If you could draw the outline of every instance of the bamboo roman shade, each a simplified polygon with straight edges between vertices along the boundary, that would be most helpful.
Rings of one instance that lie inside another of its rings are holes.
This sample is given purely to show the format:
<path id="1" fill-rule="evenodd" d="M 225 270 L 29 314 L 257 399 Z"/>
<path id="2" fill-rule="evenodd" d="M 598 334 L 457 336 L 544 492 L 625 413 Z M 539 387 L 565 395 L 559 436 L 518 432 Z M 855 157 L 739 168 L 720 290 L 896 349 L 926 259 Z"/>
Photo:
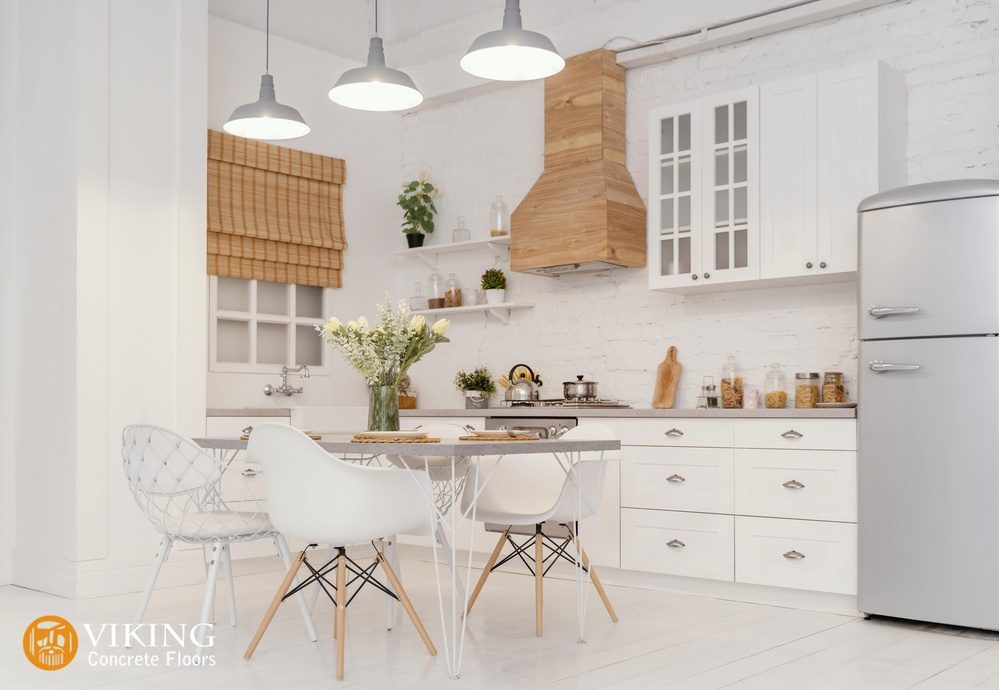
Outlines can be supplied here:
<path id="1" fill-rule="evenodd" d="M 217 131 L 208 130 L 207 271 L 213 275 L 324 287 L 341 287 L 342 253 L 346 246 L 342 207 L 342 185 L 345 180 L 345 160 L 286 148 Z"/>

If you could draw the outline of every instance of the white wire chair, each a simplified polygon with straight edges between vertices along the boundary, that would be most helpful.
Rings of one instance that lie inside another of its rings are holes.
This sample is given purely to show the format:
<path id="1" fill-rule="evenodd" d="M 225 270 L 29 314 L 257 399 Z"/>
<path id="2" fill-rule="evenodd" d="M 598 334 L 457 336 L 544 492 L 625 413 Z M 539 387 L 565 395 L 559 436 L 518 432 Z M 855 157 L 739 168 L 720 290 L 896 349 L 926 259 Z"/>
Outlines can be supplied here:
<path id="1" fill-rule="evenodd" d="M 155 529 L 163 535 L 153 569 L 134 619 L 135 624 L 141 622 L 162 566 L 169 556 L 175 542 L 198 544 L 212 552 L 206 566 L 207 578 L 199 623 L 210 623 L 214 609 L 215 585 L 221 564 L 228 584 L 230 624 L 236 626 L 235 596 L 230 553 L 231 543 L 270 538 L 286 567 L 290 567 L 292 560 L 284 537 L 275 530 L 261 501 L 244 498 L 252 493 L 236 491 L 243 475 L 228 469 L 236 453 L 220 453 L 213 457 L 191 440 L 165 428 L 151 425 L 129 425 L 124 428 L 122 436 L 123 469 L 131 492 L 140 509 Z M 297 599 L 310 637 L 314 642 L 317 637 L 306 603 L 299 593 Z M 227 494 L 238 494 L 241 500 L 227 500 Z"/>

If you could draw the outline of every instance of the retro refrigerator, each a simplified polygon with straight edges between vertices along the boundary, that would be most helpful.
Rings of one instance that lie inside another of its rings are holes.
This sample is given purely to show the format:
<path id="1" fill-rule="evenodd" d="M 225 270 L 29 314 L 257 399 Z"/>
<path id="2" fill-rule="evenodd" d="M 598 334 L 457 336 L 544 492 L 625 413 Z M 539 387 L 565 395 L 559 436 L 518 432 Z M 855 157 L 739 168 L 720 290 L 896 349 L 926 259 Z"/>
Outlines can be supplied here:
<path id="1" fill-rule="evenodd" d="M 859 205 L 859 562 L 858 605 L 863 613 L 989 629 L 999 629 L 999 272 L 999 180 L 961 180 L 910 186 L 870 196 Z"/>

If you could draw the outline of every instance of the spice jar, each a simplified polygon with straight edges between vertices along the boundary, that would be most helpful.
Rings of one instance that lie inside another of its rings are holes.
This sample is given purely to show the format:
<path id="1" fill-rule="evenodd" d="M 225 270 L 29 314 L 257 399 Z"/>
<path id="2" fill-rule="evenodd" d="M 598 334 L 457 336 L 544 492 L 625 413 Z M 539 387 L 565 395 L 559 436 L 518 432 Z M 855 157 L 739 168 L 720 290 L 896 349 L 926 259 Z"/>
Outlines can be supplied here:
<path id="1" fill-rule="evenodd" d="M 734 356 L 729 355 L 726 360 L 725 364 L 722 368 L 721 385 L 721 407 L 728 409 L 737 409 L 743 407 L 743 380 L 739 372 L 738 366 Z"/>
<path id="2" fill-rule="evenodd" d="M 418 282 L 414 284 L 414 291 L 409 300 L 409 305 L 410 311 L 417 311 L 426 310 L 428 307 L 428 299 L 422 295 L 422 284 Z"/>
<path id="3" fill-rule="evenodd" d="M 447 282 L 444 298 L 444 303 L 446 307 L 458 307 L 462 306 L 462 291 L 458 284 L 455 274 L 451 273 Z"/>
<path id="4" fill-rule="evenodd" d="M 824 373 L 822 389 L 822 403 L 841 403 L 846 402 L 846 393 L 844 385 L 842 372 L 834 371 L 828 371 Z"/>
<path id="5" fill-rule="evenodd" d="M 795 407 L 801 409 L 810 408 L 814 408 L 819 400 L 819 374 L 812 372 L 800 372 L 795 374 Z"/>
<path id="6" fill-rule="evenodd" d="M 497 195 L 490 209 L 490 235 L 494 237 L 505 236 L 509 234 L 510 225 L 508 208 L 501 195 Z"/>
<path id="7" fill-rule="evenodd" d="M 465 242 L 470 240 L 470 231 L 465 225 L 465 218 L 460 216 L 457 219 L 457 225 L 452 232 L 452 242 Z"/>
<path id="8" fill-rule="evenodd" d="M 778 363 L 773 363 L 765 376 L 764 397 L 765 407 L 771 409 L 781 409 L 786 408 L 788 400 L 786 377 L 781 365 Z"/>
<path id="9" fill-rule="evenodd" d="M 442 282 L 442 277 L 435 269 L 429 277 L 428 309 L 437 309 L 445 306 L 444 294 L 444 290 Z"/>
<path id="10" fill-rule="evenodd" d="M 701 397 L 703 397 L 705 402 L 705 408 L 709 409 L 718 408 L 719 406 L 719 399 L 716 384 L 715 386 L 713 376 L 704 376 L 702 382 Z"/>

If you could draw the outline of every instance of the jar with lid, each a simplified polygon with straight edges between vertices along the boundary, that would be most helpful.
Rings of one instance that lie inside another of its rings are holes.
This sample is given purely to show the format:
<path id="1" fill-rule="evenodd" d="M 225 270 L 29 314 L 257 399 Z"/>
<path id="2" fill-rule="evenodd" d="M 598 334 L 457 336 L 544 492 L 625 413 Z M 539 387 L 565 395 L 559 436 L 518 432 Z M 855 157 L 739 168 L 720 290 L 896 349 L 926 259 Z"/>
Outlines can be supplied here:
<path id="1" fill-rule="evenodd" d="M 743 407 L 743 381 L 734 355 L 729 355 L 722 369 L 721 382 L 721 407 L 728 409 L 738 409 Z"/>
<path id="2" fill-rule="evenodd" d="M 450 273 L 446 286 L 444 297 L 444 307 L 458 307 L 462 306 L 462 290 L 458 283 L 455 273 Z"/>
<path id="3" fill-rule="evenodd" d="M 435 269 L 429 277 L 428 309 L 437 309 L 445 306 L 444 295 L 444 288 L 441 274 Z"/>
<path id="4" fill-rule="evenodd" d="M 786 408 L 788 400 L 786 376 L 780 363 L 773 363 L 765 376 L 764 395 L 765 408 L 780 409 Z"/>
<path id="5" fill-rule="evenodd" d="M 846 402 L 846 394 L 842 372 L 834 371 L 828 371 L 824 373 L 822 389 L 822 403 L 842 403 Z"/>
<path id="6" fill-rule="evenodd" d="M 701 395 L 704 399 L 705 403 L 705 408 L 709 409 L 718 408 L 719 406 L 717 387 L 714 383 L 714 379 L 713 376 L 704 376 L 702 382 Z"/>
<path id="7" fill-rule="evenodd" d="M 508 208 L 501 195 L 497 195 L 490 208 L 490 235 L 494 237 L 505 236 L 509 234 L 509 213 Z"/>
<path id="8" fill-rule="evenodd" d="M 819 383 L 819 374 L 814 372 L 799 372 L 795 374 L 795 408 L 802 409 L 815 408 L 820 396 Z"/>
<path id="9" fill-rule="evenodd" d="M 420 282 L 415 282 L 413 294 L 409 300 L 409 305 L 410 311 L 415 311 L 426 310 L 428 307 L 428 299 L 422 295 L 422 286 Z"/>
<path id="10" fill-rule="evenodd" d="M 457 218 L 457 225 L 452 232 L 452 242 L 465 242 L 470 240 L 470 230 L 465 225 L 465 219 L 462 215 Z"/>

